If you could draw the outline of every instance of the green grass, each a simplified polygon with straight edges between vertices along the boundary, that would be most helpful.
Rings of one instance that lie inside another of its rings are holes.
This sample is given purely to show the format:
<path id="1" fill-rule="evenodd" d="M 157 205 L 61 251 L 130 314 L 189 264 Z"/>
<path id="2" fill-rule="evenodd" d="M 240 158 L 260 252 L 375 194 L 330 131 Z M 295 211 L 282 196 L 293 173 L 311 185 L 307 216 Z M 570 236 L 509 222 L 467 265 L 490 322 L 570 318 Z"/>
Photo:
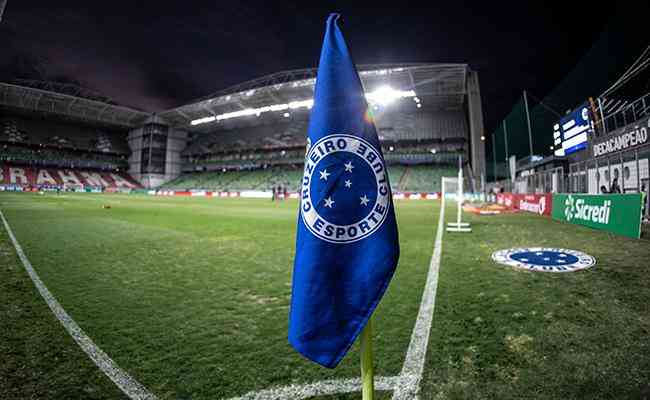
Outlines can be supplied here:
<path id="1" fill-rule="evenodd" d="M 359 354 L 355 347 L 336 370 L 327 370 L 305 360 L 289 347 L 286 336 L 297 205 L 294 201 L 272 203 L 264 200 L 177 198 L 107 195 L 20 195 L 2 194 L 0 205 L 30 260 L 47 286 L 90 337 L 122 367 L 161 398 L 217 399 L 275 386 L 359 375 Z M 402 242 L 402 256 L 399 269 L 376 315 L 376 336 L 377 374 L 391 376 L 399 373 L 418 308 L 433 244 L 436 210 L 432 203 L 421 202 L 400 206 L 398 212 Z M 26 334 L 27 328 L 11 325 L 15 335 Z M 102 209 L 102 204 L 110 204 L 112 209 Z M 14 381 L 9 385 L 20 386 L 22 382 Z"/>
<path id="2" fill-rule="evenodd" d="M 321 368 L 303 359 L 287 345 L 286 334 L 297 203 L 238 199 L 178 198 L 114 195 L 44 195 L 0 193 L 0 206 L 38 274 L 68 312 L 105 352 L 161 399 L 220 399 L 274 386 L 359 376 L 359 356 L 356 345 L 336 371 Z M 628 239 L 527 214 L 471 218 L 474 231 L 470 235 L 445 233 L 437 301 L 422 388 L 422 399 L 529 398 L 638 398 L 650 375 L 650 280 L 649 275 L 650 241 Z M 0 234 L 0 398 L 79 399 L 120 399 L 121 393 L 98 371 L 62 328 L 36 292 L 3 230 Z M 401 368 L 420 301 L 431 254 L 439 206 L 437 202 L 397 202 L 402 254 L 398 270 L 376 314 L 375 345 L 377 375 L 394 376 Z M 492 251 L 517 246 L 556 246 L 585 251 L 598 259 L 596 268 L 569 274 L 530 273 L 496 265 L 489 260 Z M 359 394 L 322 396 L 322 400 L 361 399 Z M 390 399 L 390 393 L 383 392 L 377 399 Z"/>
<path id="3" fill-rule="evenodd" d="M 630 239 L 529 214 L 516 214 L 494 217 L 469 217 L 474 226 L 471 234 L 445 234 L 439 285 L 423 388 L 423 399 L 529 399 L 641 399 L 641 390 L 648 390 L 650 381 L 650 264 L 650 241 Z M 490 262 L 492 251 L 519 246 L 563 247 L 583 251 L 597 258 L 595 268 L 574 273 L 556 274 L 522 271 Z"/>
<path id="4" fill-rule="evenodd" d="M 121 392 L 85 355 L 63 328 L 41 298 L 17 257 L 4 228 L 0 232 L 0 396 L 3 400 L 22 399 L 116 399 L 122 397 Z"/>

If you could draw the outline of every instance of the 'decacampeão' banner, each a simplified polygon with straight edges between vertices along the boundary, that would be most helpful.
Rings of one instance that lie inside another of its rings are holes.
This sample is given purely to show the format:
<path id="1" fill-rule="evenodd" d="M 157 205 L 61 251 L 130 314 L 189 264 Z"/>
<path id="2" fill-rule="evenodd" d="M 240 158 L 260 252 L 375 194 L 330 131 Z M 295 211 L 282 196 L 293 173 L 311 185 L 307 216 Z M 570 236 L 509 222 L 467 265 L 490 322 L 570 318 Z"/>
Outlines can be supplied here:
<path id="1" fill-rule="evenodd" d="M 592 228 L 604 230 L 621 235 L 634 238 L 640 238 L 641 226 L 642 194 L 638 193 L 632 194 L 605 194 L 599 195 L 577 194 L 553 194 L 552 219 L 587 226 Z"/>

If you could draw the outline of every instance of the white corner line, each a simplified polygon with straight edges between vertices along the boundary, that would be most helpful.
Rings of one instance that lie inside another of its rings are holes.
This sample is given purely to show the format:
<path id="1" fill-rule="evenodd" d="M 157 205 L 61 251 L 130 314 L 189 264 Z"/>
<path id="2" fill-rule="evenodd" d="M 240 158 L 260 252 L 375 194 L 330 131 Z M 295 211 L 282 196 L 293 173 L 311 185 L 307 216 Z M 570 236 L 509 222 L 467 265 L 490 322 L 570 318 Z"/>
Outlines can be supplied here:
<path id="1" fill-rule="evenodd" d="M 444 197 L 441 202 L 441 208 L 439 216 L 437 231 L 434 244 L 434 248 L 420 307 L 400 376 L 400 380 L 394 389 L 392 400 L 408 400 L 418 398 L 424 367 L 432 322 L 436 296 L 442 249 L 442 239 L 445 228 L 444 220 L 445 208 Z"/>
<path id="2" fill-rule="evenodd" d="M 0 217 L 8 234 L 23 265 L 40 294 L 53 313 L 75 341 L 88 356 L 106 376 L 114 382 L 122 391 L 126 395 L 133 400 L 157 400 L 156 396 L 150 392 L 142 385 L 116 364 L 105 352 L 101 350 L 70 316 L 43 283 L 27 258 L 12 231 L 2 211 L 0 209 Z"/>
<path id="3" fill-rule="evenodd" d="M 352 379 L 326 380 L 308 384 L 290 385 L 246 393 L 243 396 L 231 398 L 227 400 L 302 400 L 317 396 L 331 395 L 357 392 L 361 392 L 361 382 L 360 378 L 354 378 Z M 400 379 L 397 375 L 390 377 L 375 377 L 375 389 L 381 391 L 388 391 L 393 390 Z"/>

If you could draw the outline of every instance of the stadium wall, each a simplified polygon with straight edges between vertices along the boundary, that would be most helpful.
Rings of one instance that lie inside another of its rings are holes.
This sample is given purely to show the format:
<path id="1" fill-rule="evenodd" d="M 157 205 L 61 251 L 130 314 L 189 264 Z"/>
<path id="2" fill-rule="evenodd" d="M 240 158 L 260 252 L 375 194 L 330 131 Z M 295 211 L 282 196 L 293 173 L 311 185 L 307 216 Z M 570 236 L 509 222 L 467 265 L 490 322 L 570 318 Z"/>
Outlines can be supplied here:
<path id="1" fill-rule="evenodd" d="M 601 194 L 604 190 L 613 191 L 615 178 L 622 193 L 639 192 L 650 192 L 650 116 L 645 116 L 622 127 L 605 133 L 596 131 L 594 135 L 588 136 L 588 144 L 587 148 L 569 156 L 569 191 L 593 194 Z"/>

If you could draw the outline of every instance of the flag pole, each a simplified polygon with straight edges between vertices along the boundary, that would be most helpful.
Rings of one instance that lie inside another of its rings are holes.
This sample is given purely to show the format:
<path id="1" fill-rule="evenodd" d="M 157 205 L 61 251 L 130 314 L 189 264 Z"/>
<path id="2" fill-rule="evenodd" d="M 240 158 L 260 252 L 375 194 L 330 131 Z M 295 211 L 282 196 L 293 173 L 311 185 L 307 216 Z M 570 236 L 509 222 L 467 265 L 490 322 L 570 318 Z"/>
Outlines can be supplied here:
<path id="1" fill-rule="evenodd" d="M 362 390 L 362 400 L 374 400 L 374 371 L 373 360 L 372 337 L 372 317 L 370 317 L 361 334 L 361 368 Z"/>

